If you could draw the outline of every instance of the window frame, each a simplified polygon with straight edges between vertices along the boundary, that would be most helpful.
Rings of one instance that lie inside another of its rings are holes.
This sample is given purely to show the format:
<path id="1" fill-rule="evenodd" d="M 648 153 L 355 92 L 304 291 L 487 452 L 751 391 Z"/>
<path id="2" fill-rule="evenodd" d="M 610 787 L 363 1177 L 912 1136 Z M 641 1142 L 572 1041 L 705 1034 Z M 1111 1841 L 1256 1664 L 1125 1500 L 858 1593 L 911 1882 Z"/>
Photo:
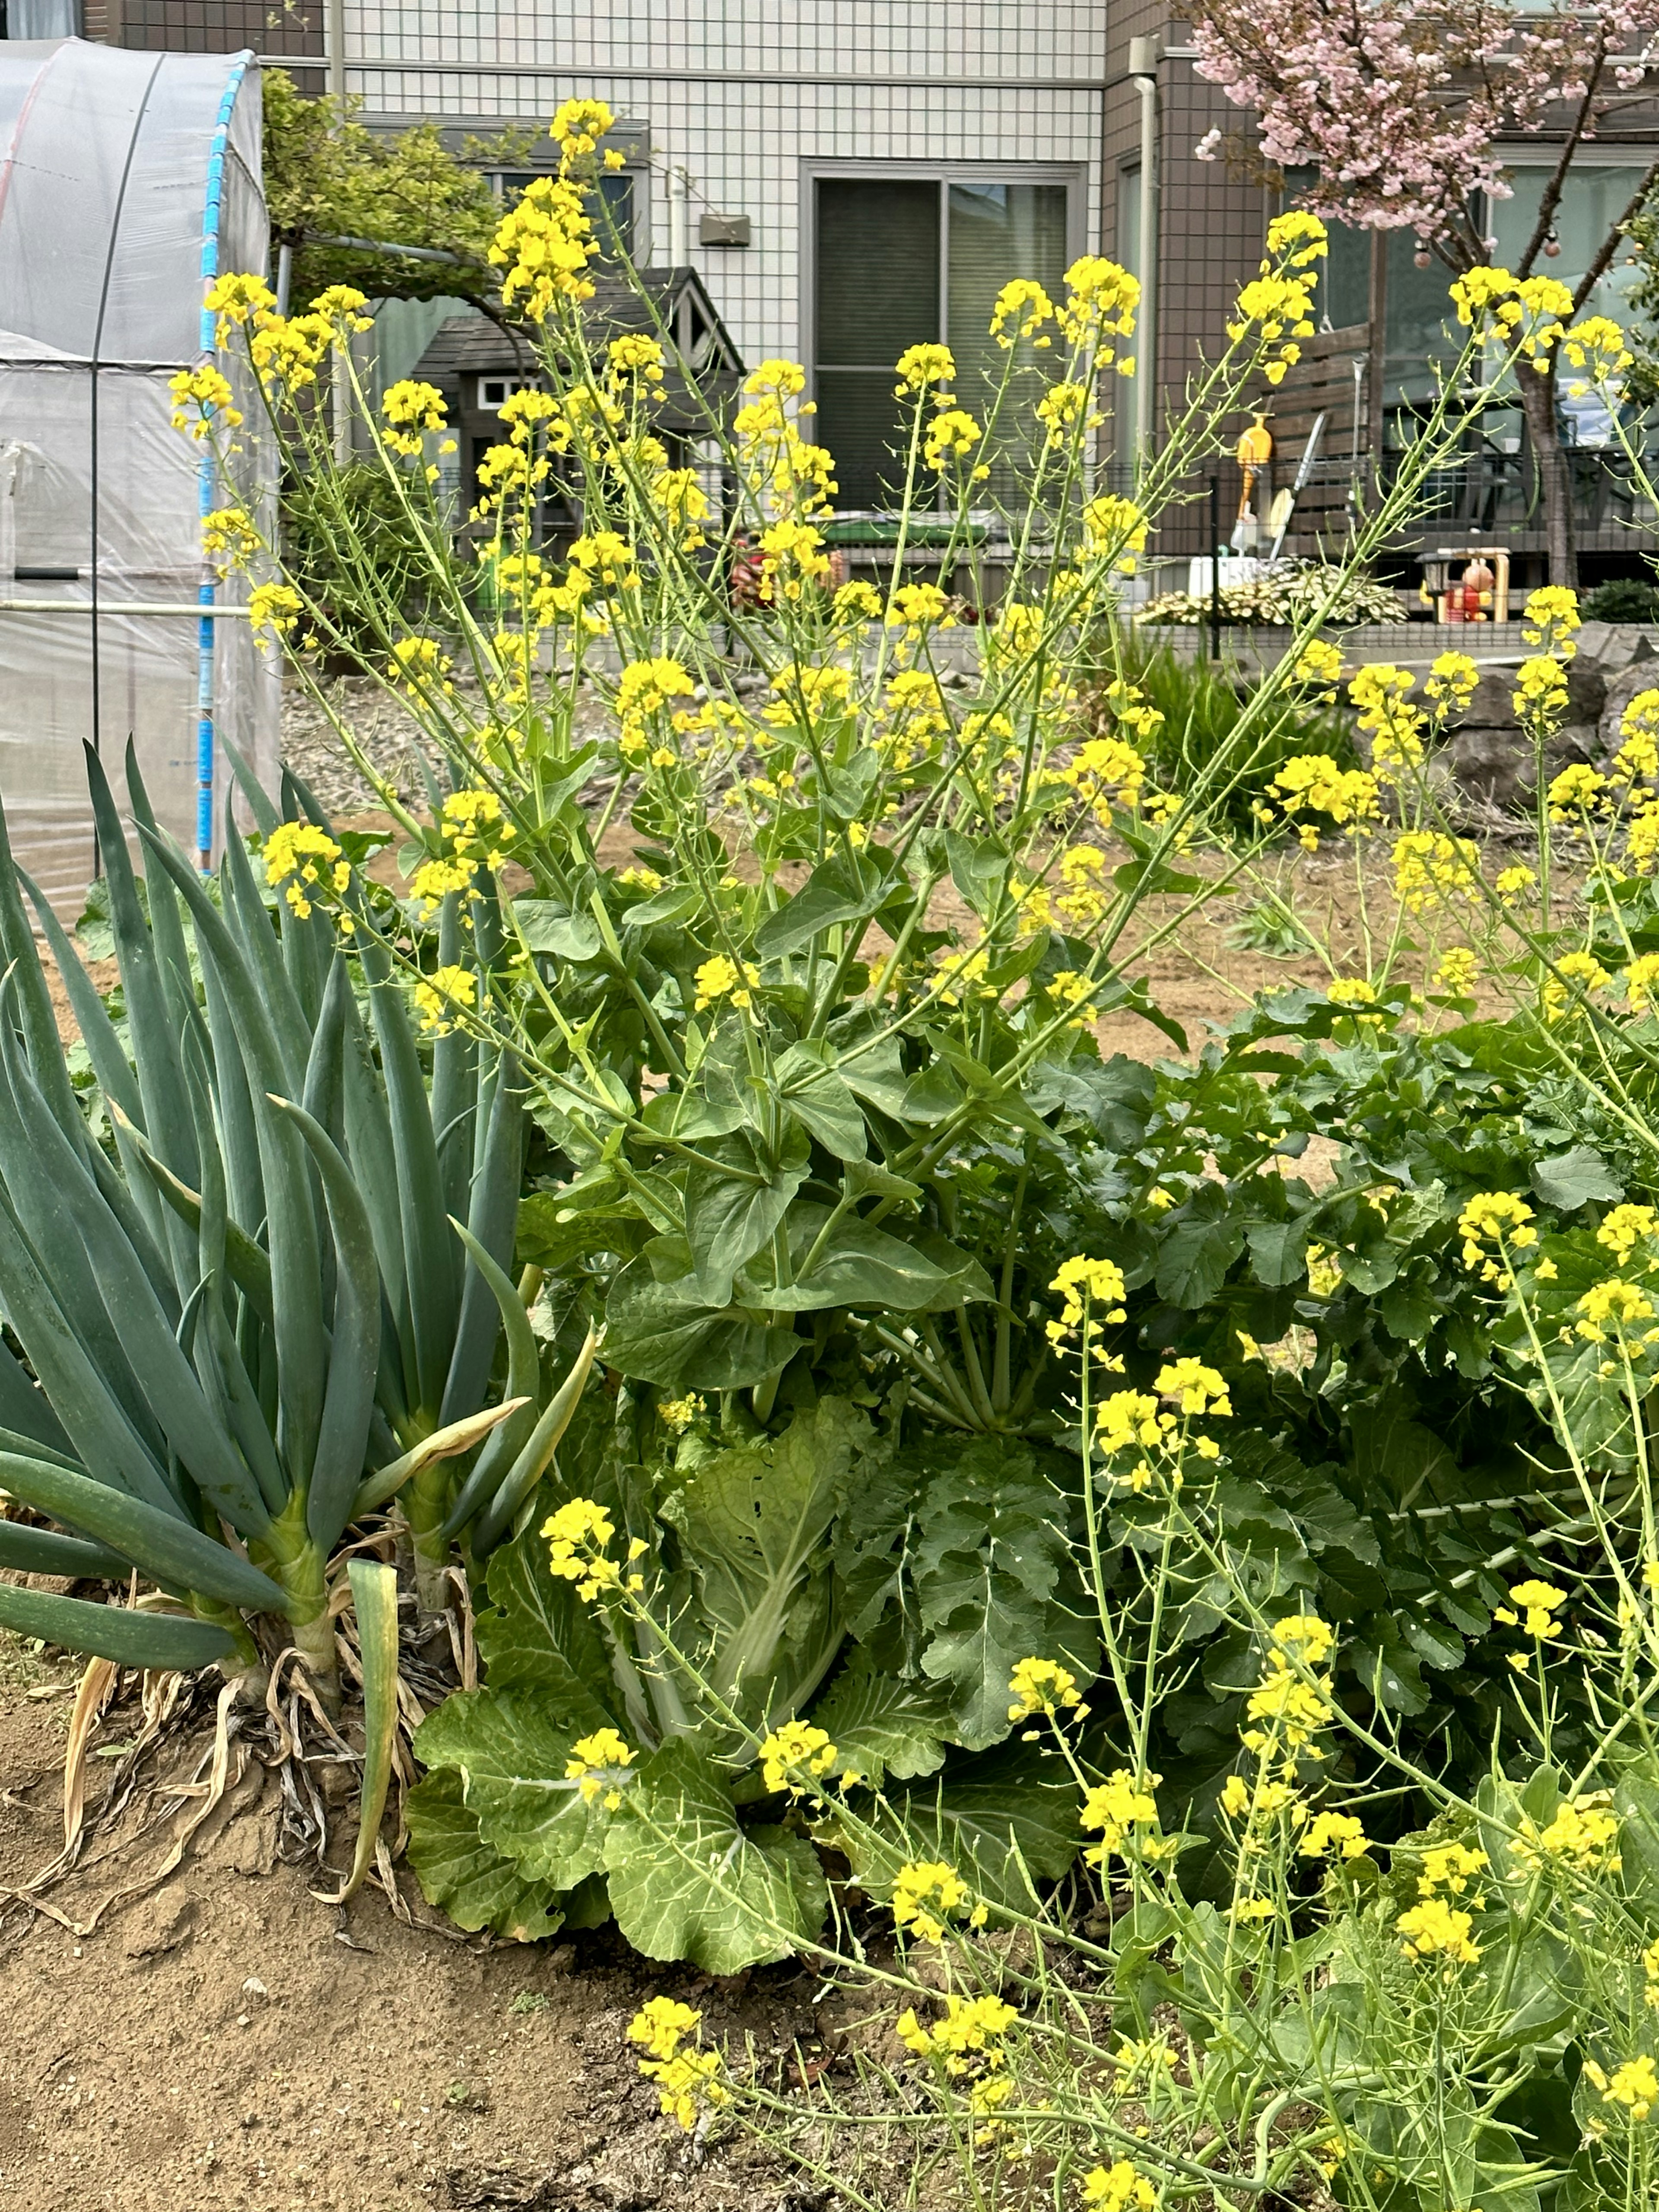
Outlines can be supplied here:
<path id="1" fill-rule="evenodd" d="M 938 326 L 942 335 L 947 327 L 950 235 L 949 187 L 953 184 L 995 183 L 1062 185 L 1066 191 L 1066 254 L 1068 264 L 1088 251 L 1088 163 L 806 157 L 801 159 L 799 174 L 798 332 L 799 356 L 806 374 L 806 396 L 816 402 L 817 374 L 817 290 L 818 258 L 816 187 L 820 179 L 929 181 L 938 184 L 940 194 Z M 890 362 L 834 366 L 870 371 L 893 367 Z"/>

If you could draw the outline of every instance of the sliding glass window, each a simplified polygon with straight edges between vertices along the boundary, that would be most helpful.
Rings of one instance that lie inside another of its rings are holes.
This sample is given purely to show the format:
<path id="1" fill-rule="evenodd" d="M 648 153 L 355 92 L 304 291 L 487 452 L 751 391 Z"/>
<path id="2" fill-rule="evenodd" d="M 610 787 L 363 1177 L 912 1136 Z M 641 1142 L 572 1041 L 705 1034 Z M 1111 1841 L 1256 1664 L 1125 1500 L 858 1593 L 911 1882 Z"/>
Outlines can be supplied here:
<path id="1" fill-rule="evenodd" d="M 878 509 L 897 501 L 904 477 L 902 410 L 894 394 L 894 364 L 906 346 L 945 342 L 957 358 L 958 402 L 983 420 L 1007 358 L 988 333 L 997 292 L 1012 277 L 1034 278 L 1057 296 L 1073 251 L 1073 183 L 991 175 L 945 173 L 931 176 L 820 175 L 812 179 L 812 365 L 817 436 L 836 459 L 840 506 Z"/>

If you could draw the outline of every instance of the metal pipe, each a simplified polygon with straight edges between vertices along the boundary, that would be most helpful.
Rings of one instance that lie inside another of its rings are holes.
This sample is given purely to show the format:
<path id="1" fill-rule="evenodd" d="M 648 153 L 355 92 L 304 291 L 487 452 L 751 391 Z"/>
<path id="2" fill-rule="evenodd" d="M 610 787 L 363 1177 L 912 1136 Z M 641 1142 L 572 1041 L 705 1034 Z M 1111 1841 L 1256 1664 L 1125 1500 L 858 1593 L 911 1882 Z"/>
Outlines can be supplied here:
<path id="1" fill-rule="evenodd" d="M 688 181 L 685 170 L 671 161 L 667 173 L 670 231 L 669 246 L 669 264 L 674 270 L 686 266 L 689 260 L 689 203 Z"/>
<path id="2" fill-rule="evenodd" d="M 329 95 L 337 104 L 335 119 L 337 130 L 344 124 L 346 93 L 344 0 L 327 0 L 325 20 L 326 81 Z M 350 385 L 347 362 L 342 347 L 331 349 L 331 391 L 334 455 L 337 465 L 343 465 L 349 461 L 350 451 Z"/>
<path id="3" fill-rule="evenodd" d="M 0 613 L 71 613 L 95 615 L 106 621 L 120 616 L 183 617 L 205 621 L 219 618 L 247 619 L 250 611 L 246 605 L 204 604 L 196 602 L 105 601 L 99 607 L 90 599 L 66 599 L 0 598 Z"/>
<path id="4" fill-rule="evenodd" d="M 1135 434 L 1138 456 L 1145 462 L 1155 434 L 1158 216 L 1158 90 L 1156 67 L 1159 54 L 1156 40 L 1139 37 L 1130 41 L 1130 71 L 1139 97 L 1139 197 L 1137 243 L 1138 275 L 1141 289 L 1136 356 Z"/>

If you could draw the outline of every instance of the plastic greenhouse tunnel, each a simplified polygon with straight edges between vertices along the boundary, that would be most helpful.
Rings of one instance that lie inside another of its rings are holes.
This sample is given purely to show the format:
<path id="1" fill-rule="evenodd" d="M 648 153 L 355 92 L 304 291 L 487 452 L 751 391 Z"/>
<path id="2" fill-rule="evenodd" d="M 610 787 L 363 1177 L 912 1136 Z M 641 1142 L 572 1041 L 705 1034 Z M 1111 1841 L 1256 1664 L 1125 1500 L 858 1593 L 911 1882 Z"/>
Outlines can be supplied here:
<path id="1" fill-rule="evenodd" d="M 213 354 L 213 332 L 201 306 L 206 285 L 221 271 L 264 269 L 269 239 L 261 181 L 259 81 L 252 58 L 129 52 L 70 40 L 0 42 L 0 785 L 18 858 L 59 908 L 74 908 L 98 866 L 82 744 L 114 764 L 131 738 L 161 823 L 204 861 L 222 831 L 228 738 L 268 779 L 278 757 L 279 677 L 254 646 L 246 620 L 211 611 L 246 600 L 246 579 L 219 580 L 203 559 L 200 517 L 221 501 L 211 457 L 171 426 L 170 376 Z"/>

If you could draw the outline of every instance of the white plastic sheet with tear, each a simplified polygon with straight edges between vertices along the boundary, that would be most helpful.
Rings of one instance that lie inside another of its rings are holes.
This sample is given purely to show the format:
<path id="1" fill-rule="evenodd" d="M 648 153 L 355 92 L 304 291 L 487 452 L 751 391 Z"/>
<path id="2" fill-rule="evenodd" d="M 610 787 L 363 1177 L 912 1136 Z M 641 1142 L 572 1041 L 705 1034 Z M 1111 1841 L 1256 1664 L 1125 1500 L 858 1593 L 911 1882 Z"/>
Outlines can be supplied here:
<path id="1" fill-rule="evenodd" d="M 123 612 L 132 605 L 180 608 L 246 599 L 240 579 L 220 582 L 202 560 L 200 514 L 232 495 L 216 483 L 205 449 L 171 427 L 170 377 L 212 349 L 201 306 L 215 273 L 266 268 L 268 234 L 261 185 L 259 88 L 251 58 L 129 52 L 72 40 L 0 43 L 0 787 L 17 857 L 61 910 L 73 910 L 95 868 L 82 746 L 96 749 L 122 796 L 121 762 L 130 740 L 161 824 L 190 852 L 210 846 L 222 830 L 228 739 L 273 783 L 280 750 L 278 676 L 240 618 Z M 257 408 L 240 392 L 246 420 L 238 465 L 265 501 L 274 492 L 257 440 Z M 64 603 L 63 613 L 18 611 L 3 604 L 21 600 Z"/>

